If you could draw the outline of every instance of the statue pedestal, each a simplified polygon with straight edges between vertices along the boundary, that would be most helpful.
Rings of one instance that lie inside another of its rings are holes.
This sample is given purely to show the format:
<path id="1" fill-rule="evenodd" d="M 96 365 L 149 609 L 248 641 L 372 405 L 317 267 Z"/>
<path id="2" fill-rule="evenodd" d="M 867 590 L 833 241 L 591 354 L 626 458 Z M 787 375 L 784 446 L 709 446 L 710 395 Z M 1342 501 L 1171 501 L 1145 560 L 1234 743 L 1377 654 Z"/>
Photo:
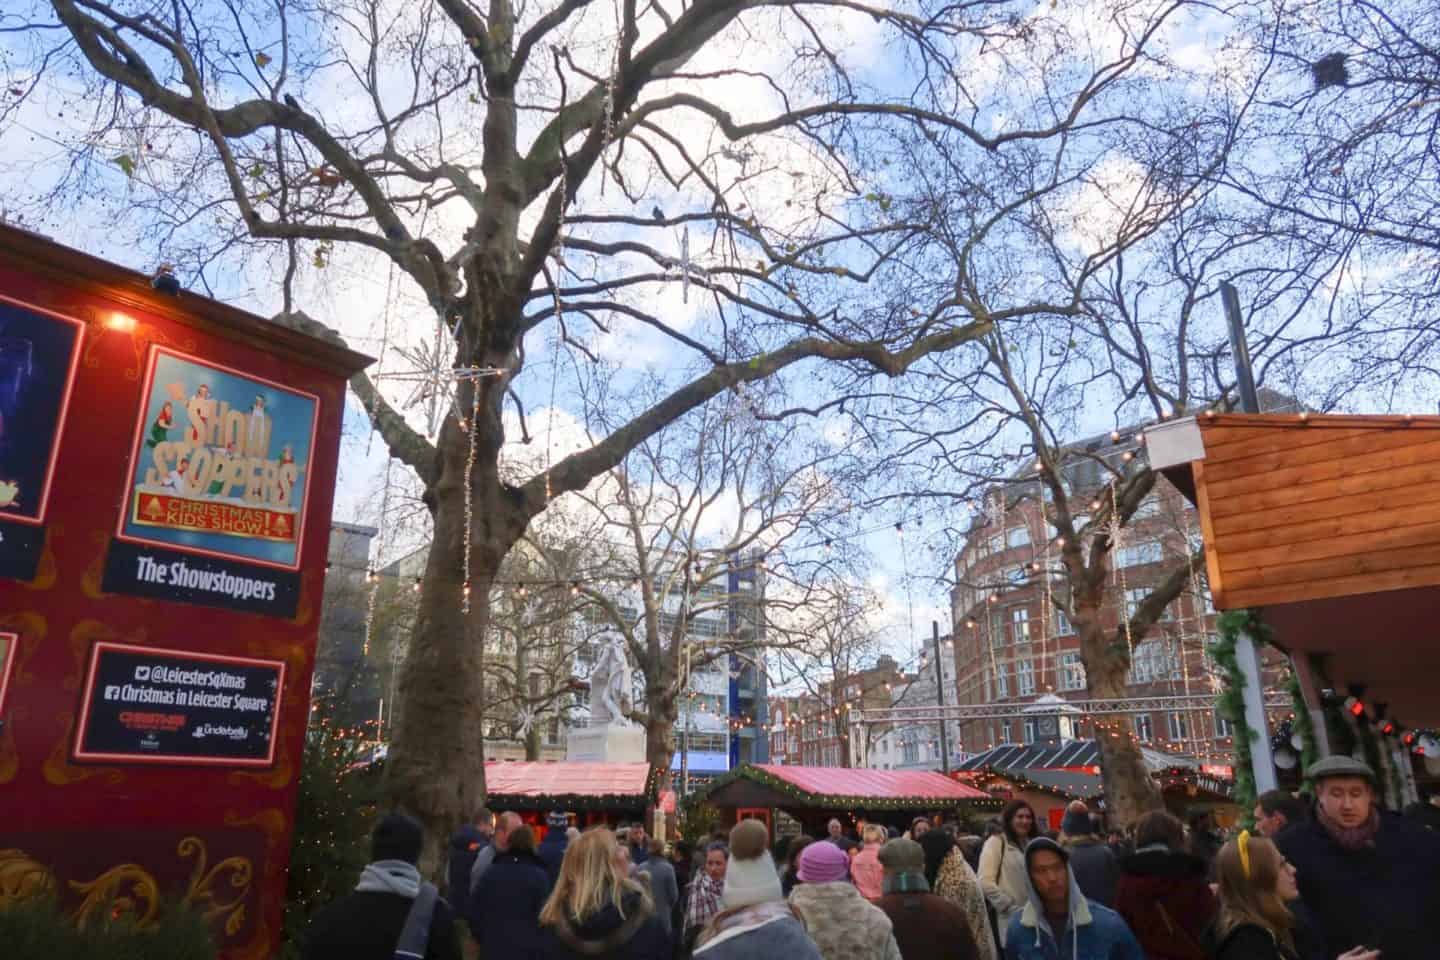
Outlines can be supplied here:
<path id="1" fill-rule="evenodd" d="M 566 747 L 566 760 L 578 762 L 602 762 L 631 763 L 646 762 L 646 737 L 644 729 L 637 725 L 627 726 L 607 725 L 600 727 L 575 729 L 567 734 Z"/>

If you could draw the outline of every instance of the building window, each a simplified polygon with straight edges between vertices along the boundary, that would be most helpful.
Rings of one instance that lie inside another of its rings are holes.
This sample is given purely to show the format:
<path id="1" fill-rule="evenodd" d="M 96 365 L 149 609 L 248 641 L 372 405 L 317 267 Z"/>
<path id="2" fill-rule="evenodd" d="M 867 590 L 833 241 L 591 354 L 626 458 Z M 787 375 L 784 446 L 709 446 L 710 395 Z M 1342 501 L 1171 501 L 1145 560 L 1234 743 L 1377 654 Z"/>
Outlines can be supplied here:
<path id="1" fill-rule="evenodd" d="M 1231 722 L 1217 710 L 1214 715 L 1214 723 L 1215 735 L 1217 739 L 1224 738 L 1229 738 L 1233 736 L 1233 728 Z"/>
<path id="2" fill-rule="evenodd" d="M 1011 643 L 1019 643 L 1028 642 L 1030 638 L 1029 608 L 1024 606 L 1010 607 L 1007 612 L 1010 634 Z"/>
<path id="3" fill-rule="evenodd" d="M 1034 718 L 1028 718 L 1023 721 L 1023 741 L 1028 744 L 1032 744 L 1036 742 L 1037 738 L 1036 721 Z"/>
<path id="4" fill-rule="evenodd" d="M 1135 732 L 1138 739 L 1143 742 L 1150 742 L 1154 740 L 1152 718 L 1150 714 L 1139 714 L 1134 716 L 1133 723 Z"/>
<path id="5" fill-rule="evenodd" d="M 1135 519 L 1143 519 L 1160 515 L 1162 505 L 1158 496 L 1152 495 L 1146 497 L 1137 507 L 1132 517 Z"/>
<path id="6" fill-rule="evenodd" d="M 1075 631 L 1068 618 L 1067 614 L 1064 610 L 1057 607 L 1055 610 L 1055 632 L 1056 636 L 1074 635 Z"/>
<path id="7" fill-rule="evenodd" d="M 1005 534 L 997 534 L 990 537 L 986 542 L 986 551 L 988 555 L 998 554 L 1004 550 L 1005 538 Z"/>
<path id="8" fill-rule="evenodd" d="M 1150 587 L 1134 587 L 1126 590 L 1125 597 L 1125 603 L 1126 619 L 1133 619 L 1144 600 L 1150 595 L 1151 591 Z M 1163 622 L 1173 620 L 1172 608 L 1168 605 L 1162 610 L 1158 619 Z"/>
<path id="9" fill-rule="evenodd" d="M 1086 677 L 1084 667 L 1078 652 L 1070 651 L 1061 654 L 1059 662 L 1059 685 L 1062 690 L 1071 691 L 1084 689 L 1086 685 Z"/>
<path id="10" fill-rule="evenodd" d="M 1030 544 L 1029 529 L 1024 526 L 1012 527 L 1007 531 L 1005 540 L 1007 548 L 1016 548 Z"/>
<path id="11" fill-rule="evenodd" d="M 1173 646 L 1168 640 L 1158 638 L 1145 641 L 1134 648 L 1128 681 L 1131 685 L 1175 679 L 1179 679 L 1182 675 L 1180 662 Z"/>
<path id="12" fill-rule="evenodd" d="M 1003 662 L 997 664 L 995 668 L 995 699 L 1003 699 L 1009 697 L 1009 686 L 1007 672 L 1007 665 Z"/>
<path id="13" fill-rule="evenodd" d="M 1018 662 L 1016 675 L 1018 694 L 1022 696 L 1034 695 L 1035 689 L 1035 675 L 1033 661 L 1026 659 Z"/>
<path id="14" fill-rule="evenodd" d="M 999 726 L 997 741 L 998 743 L 1007 744 L 1011 742 L 1011 730 L 1009 722 L 1002 722 Z"/>
<path id="15" fill-rule="evenodd" d="M 1182 741 L 1188 739 L 1189 735 L 1187 719 L 1183 713 L 1171 712 L 1168 716 L 1167 720 L 1169 739 L 1176 741 Z"/>
<path id="16" fill-rule="evenodd" d="M 1162 552 L 1161 544 L 1157 541 L 1147 541 L 1122 548 L 1117 555 L 1117 566 L 1122 567 L 1130 567 L 1161 562 Z"/>

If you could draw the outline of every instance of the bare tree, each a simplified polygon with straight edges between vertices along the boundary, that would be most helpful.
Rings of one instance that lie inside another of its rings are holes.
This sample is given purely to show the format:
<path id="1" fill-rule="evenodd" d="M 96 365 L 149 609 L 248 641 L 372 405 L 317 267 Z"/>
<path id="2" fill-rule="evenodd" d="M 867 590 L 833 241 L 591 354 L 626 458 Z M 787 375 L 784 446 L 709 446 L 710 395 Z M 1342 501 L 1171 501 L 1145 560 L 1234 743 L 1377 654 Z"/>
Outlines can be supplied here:
<path id="1" fill-rule="evenodd" d="M 245 4 L 227 0 L 37 0 L 3 15 L 9 35 L 28 30 L 30 60 L 7 67 L 23 100 L 48 76 L 54 96 L 87 106 L 88 128 L 65 143 L 70 155 L 11 205 L 40 219 L 125 198 L 115 222 L 202 284 L 255 256 L 274 256 L 283 323 L 324 337 L 335 335 L 305 314 L 303 279 L 338 257 L 388 264 L 429 313 L 431 334 L 408 342 L 433 440 L 386 386 L 360 375 L 351 384 L 395 457 L 419 475 L 434 531 L 386 774 L 391 799 L 426 822 L 431 867 L 438 840 L 483 797 L 481 653 L 492 587 L 505 555 L 553 500 L 602 476 L 662 427 L 733 388 L 822 362 L 853 384 L 903 373 L 915 363 L 1027 316 L 1075 313 L 1073 298 L 1054 303 L 1021 283 L 979 300 L 964 288 L 911 283 L 928 265 L 910 261 L 919 240 L 949 210 L 892 203 L 896 169 L 924 156 L 990 171 L 969 195 L 970 222 L 1004 221 L 1037 201 L 1022 172 L 1056 142 L 1096 143 L 1164 99 L 1126 88 L 1159 32 L 1186 8 L 1183 2 L 1118 4 L 1111 49 L 1073 50 L 1062 15 L 1023 3 L 941 4 L 894 10 L 855 4 L 718 0 L 678 8 L 624 2 L 613 10 L 571 0 L 547 7 L 452 0 Z M 614 430 L 517 483 L 500 469 L 507 400 L 522 415 L 527 353 L 594 354 L 594 342 L 633 325 L 668 344 L 666 390 Z M 677 283 L 704 301 L 703 323 L 679 324 L 654 306 L 655 291 Z M 915 82 L 855 66 L 844 47 L 847 28 Z M 823 378 L 813 377 L 811 407 L 825 404 Z"/>
<path id="2" fill-rule="evenodd" d="M 645 726 L 650 763 L 668 768 L 675 748 L 674 727 L 692 674 L 716 663 L 753 675 L 764 671 L 773 653 L 802 641 L 787 623 L 816 600 L 816 579 L 837 557 L 793 548 L 812 538 L 815 523 L 838 512 L 838 481 L 826 469 L 841 462 L 844 449 L 809 441 L 796 423 L 762 418 L 767 398 L 759 391 L 748 391 L 684 417 L 638 445 L 623 465 L 590 490 L 574 495 L 603 519 L 601 536 L 612 556 L 613 580 L 584 588 L 599 620 L 622 634 L 644 684 L 631 717 Z M 617 412 L 621 399 L 610 397 L 592 407 L 592 416 L 601 421 Z"/>
<path id="3" fill-rule="evenodd" d="M 851 710 L 878 705 L 890 706 L 892 684 L 899 679 L 898 674 L 866 676 L 881 655 L 883 638 L 872 617 L 881 604 L 878 595 L 847 580 L 827 580 L 817 585 L 807 607 L 789 617 L 784 629 L 792 641 L 774 651 L 772 672 L 777 686 L 798 692 L 805 706 L 798 720 L 820 735 L 839 741 L 839 765 L 850 768 L 858 756 L 866 756 L 874 738 L 884 732 L 872 724 L 864 727 L 864 744 L 853 743 Z"/>

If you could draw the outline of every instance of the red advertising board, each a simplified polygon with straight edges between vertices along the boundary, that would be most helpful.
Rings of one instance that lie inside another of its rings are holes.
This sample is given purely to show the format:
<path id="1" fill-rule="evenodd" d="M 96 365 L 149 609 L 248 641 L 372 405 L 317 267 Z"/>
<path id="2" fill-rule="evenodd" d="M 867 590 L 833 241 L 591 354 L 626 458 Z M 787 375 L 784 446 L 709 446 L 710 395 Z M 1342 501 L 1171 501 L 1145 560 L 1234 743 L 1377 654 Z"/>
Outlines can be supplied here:
<path id="1" fill-rule="evenodd" d="M 278 944 L 296 792 L 308 712 L 346 380 L 367 358 L 195 295 L 156 293 L 146 277 L 0 225 L 0 877 L 0 900 L 32 890 L 54 889 L 77 918 L 120 903 L 144 920 L 169 900 L 188 901 L 211 919 L 224 958 L 270 958 Z"/>

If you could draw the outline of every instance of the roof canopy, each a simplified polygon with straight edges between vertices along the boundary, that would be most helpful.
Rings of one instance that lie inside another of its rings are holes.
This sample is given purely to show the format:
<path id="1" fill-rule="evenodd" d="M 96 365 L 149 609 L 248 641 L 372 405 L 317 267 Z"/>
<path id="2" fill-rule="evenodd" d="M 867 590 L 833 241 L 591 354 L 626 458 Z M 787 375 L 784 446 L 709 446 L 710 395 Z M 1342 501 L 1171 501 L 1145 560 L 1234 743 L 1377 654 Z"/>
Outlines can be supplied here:
<path id="1" fill-rule="evenodd" d="M 744 765 L 711 784 L 702 794 L 708 801 L 720 806 L 767 806 L 832 810 L 881 809 L 920 809 L 966 805 L 993 805 L 994 801 L 984 792 L 935 772 L 893 771 L 861 769 L 770 765 Z"/>
<path id="2" fill-rule="evenodd" d="M 640 808 L 654 802 L 658 794 L 660 776 L 646 763 L 523 762 L 493 761 L 485 763 L 487 800 L 492 807 L 509 806 L 524 809 L 557 809 L 564 810 Z"/>
<path id="3" fill-rule="evenodd" d="M 1102 761 L 1097 742 L 1093 739 L 1064 741 L 1057 744 L 1016 745 L 1003 744 L 973 756 L 958 765 L 959 770 L 1000 769 L 1038 770 L 1043 769 L 1069 769 L 1078 772 L 1098 773 Z M 1147 767 L 1152 774 L 1176 767 L 1196 767 L 1196 762 L 1192 758 L 1174 755 L 1142 746 L 1141 751 Z M 1094 768 L 1085 772 L 1075 768 Z"/>
<path id="4" fill-rule="evenodd" d="M 1417 668 L 1440 656 L 1440 636 L 1434 629 L 1434 612 L 1440 605 L 1440 462 L 1440 416 L 1221 415 L 1216 414 L 1158 425 L 1146 431 L 1150 462 L 1195 499 L 1201 520 L 1210 585 L 1217 609 L 1260 607 L 1277 643 L 1288 651 L 1319 655 L 1323 679 L 1340 691 L 1353 682 L 1367 686 L 1373 699 L 1390 703 L 1390 715 L 1413 727 L 1440 724 L 1440 697 L 1435 696 L 1434 670 Z"/>

